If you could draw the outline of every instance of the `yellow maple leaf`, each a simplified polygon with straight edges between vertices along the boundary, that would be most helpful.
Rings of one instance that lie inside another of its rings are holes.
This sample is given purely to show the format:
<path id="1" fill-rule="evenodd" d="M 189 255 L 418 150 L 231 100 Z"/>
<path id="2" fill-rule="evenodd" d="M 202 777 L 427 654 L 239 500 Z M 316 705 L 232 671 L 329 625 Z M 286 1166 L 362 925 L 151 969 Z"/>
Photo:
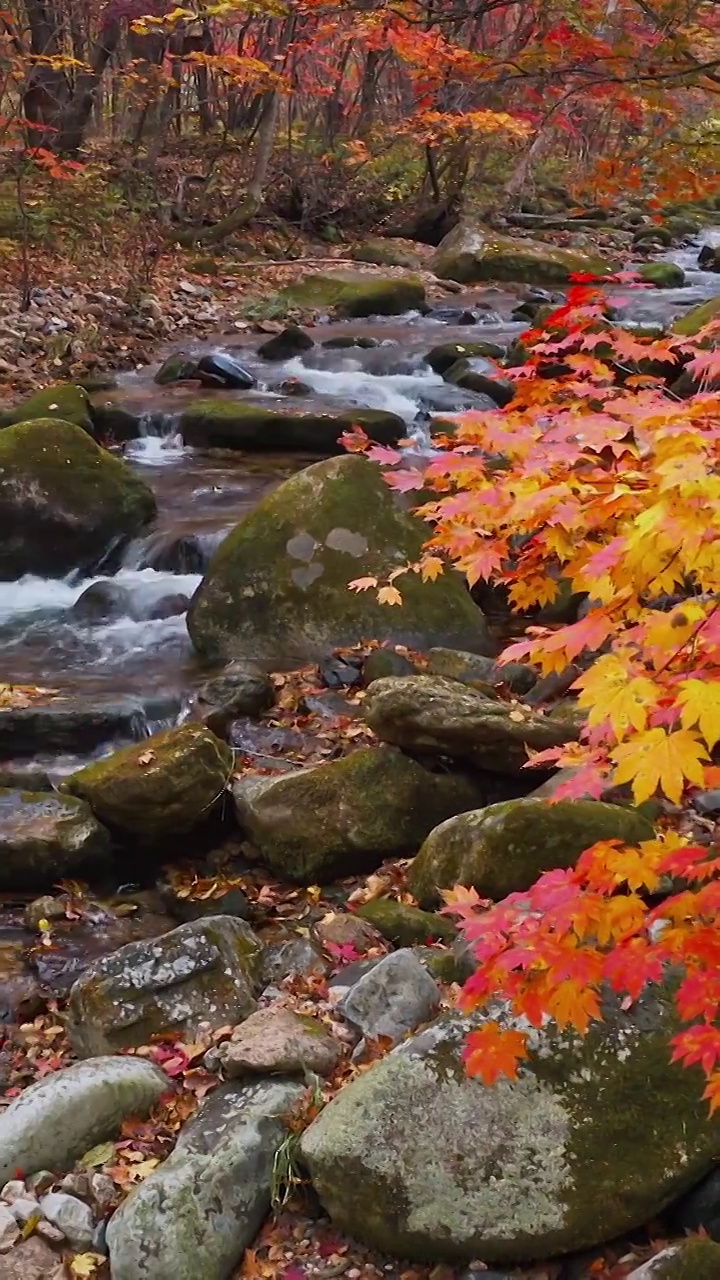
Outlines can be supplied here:
<path id="1" fill-rule="evenodd" d="M 697 724 L 700 734 L 711 752 L 720 738 L 720 684 L 692 678 L 681 682 L 676 700 L 682 706 L 681 721 L 683 728 L 688 729 Z"/>
<path id="2" fill-rule="evenodd" d="M 615 653 L 602 655 L 577 682 L 580 692 L 578 702 L 581 707 L 588 709 L 588 726 L 592 729 L 609 721 L 616 738 L 622 740 L 631 728 L 639 732 L 646 728 L 649 711 L 656 705 L 660 691 L 658 687 L 650 678 L 642 676 L 631 677 L 627 664 Z"/>
<path id="3" fill-rule="evenodd" d="M 87 1253 L 78 1254 L 73 1257 L 70 1263 L 70 1269 L 71 1275 L 79 1280 L 86 1280 L 95 1274 L 104 1261 L 103 1257 L 97 1253 L 85 1252 Z"/>
<path id="4" fill-rule="evenodd" d="M 386 586 L 379 589 L 377 595 L 378 602 L 382 604 L 393 605 L 402 605 L 402 596 L 399 590 L 393 586 Z"/>
<path id="5" fill-rule="evenodd" d="M 670 731 L 657 727 L 633 736 L 629 741 L 617 746 L 610 755 L 617 767 L 614 776 L 615 785 L 631 783 L 635 802 L 640 803 L 650 798 L 659 790 L 676 805 L 680 800 L 687 781 L 702 787 L 704 780 L 703 762 L 709 760 L 704 746 L 693 733 L 686 729 Z"/>
<path id="6" fill-rule="evenodd" d="M 431 556 L 425 556 L 421 562 L 421 576 L 423 581 L 433 581 L 443 573 L 444 565 L 440 557 L 429 555 Z"/>

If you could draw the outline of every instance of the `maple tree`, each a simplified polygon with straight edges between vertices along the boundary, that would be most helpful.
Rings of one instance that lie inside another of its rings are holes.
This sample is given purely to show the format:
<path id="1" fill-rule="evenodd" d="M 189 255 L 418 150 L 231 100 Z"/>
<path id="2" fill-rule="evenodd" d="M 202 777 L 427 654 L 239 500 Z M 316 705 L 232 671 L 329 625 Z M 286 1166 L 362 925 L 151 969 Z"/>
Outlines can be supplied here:
<path id="1" fill-rule="evenodd" d="M 555 628 L 529 624 L 525 637 L 504 649 L 500 662 L 528 660 L 546 675 L 575 665 L 577 701 L 587 717 L 578 742 L 530 755 L 529 765 L 564 765 L 570 773 L 552 798 L 601 797 L 609 787 L 627 786 L 636 804 L 659 798 L 666 808 L 663 830 L 636 848 L 605 840 L 586 851 L 574 868 L 545 872 L 530 891 L 491 905 L 466 888 L 448 894 L 446 909 L 459 917 L 480 965 L 465 987 L 462 1005 L 471 1010 L 503 999 L 533 1027 L 549 1016 L 559 1025 L 583 1032 L 602 1015 L 602 993 L 607 987 L 631 1002 L 673 965 L 684 972 L 675 996 L 681 1027 L 672 1043 L 675 1060 L 700 1064 L 708 1077 L 706 1095 L 713 1109 L 720 1105 L 720 929 L 720 856 L 680 833 L 677 820 L 685 799 L 720 782 L 720 414 L 718 325 L 710 325 L 694 338 L 648 338 L 611 326 L 604 296 L 591 283 L 578 283 L 542 328 L 524 335 L 528 360 L 512 371 L 516 395 L 506 408 L 464 415 L 428 465 L 407 469 L 399 451 L 373 446 L 367 454 L 385 466 L 388 485 L 404 492 L 430 487 L 437 496 L 417 509 L 433 527 L 421 560 L 392 573 L 392 585 L 361 581 L 356 587 L 400 594 L 403 573 L 435 577 L 449 559 L 471 583 L 502 584 L 515 611 L 525 616 L 555 600 L 563 589 L 586 595 L 584 617 Z M 526 1033 L 490 1020 L 469 1036 L 467 1066 L 488 1081 L 514 1073 L 529 1047 Z M 694 393 L 681 400 L 669 387 L 682 367 L 693 381 Z M 350 447 L 366 447 L 355 434 Z"/>

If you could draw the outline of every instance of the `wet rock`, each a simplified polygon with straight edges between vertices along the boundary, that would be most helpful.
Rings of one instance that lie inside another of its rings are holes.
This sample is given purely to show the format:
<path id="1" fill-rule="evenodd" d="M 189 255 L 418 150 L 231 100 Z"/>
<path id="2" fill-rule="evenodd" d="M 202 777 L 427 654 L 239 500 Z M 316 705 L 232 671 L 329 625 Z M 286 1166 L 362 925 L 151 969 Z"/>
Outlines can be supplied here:
<path id="1" fill-rule="evenodd" d="M 347 698 L 331 689 L 317 694 L 307 694 L 303 696 L 299 704 L 299 710 L 311 715 L 318 716 L 324 720 L 335 722 L 339 720 L 361 718 L 361 708 L 355 703 L 350 702 Z"/>
<path id="2" fill-rule="evenodd" d="M 275 700 L 275 691 L 271 679 L 263 669 L 249 662 L 238 661 L 228 664 L 220 674 L 205 683 L 197 692 L 192 704 L 192 715 L 203 723 L 219 737 L 224 738 L 231 723 L 242 717 L 253 717 L 270 708 Z"/>
<path id="3" fill-rule="evenodd" d="M 429 650 L 427 656 L 427 674 L 442 676 L 459 681 L 482 692 L 493 691 L 498 687 L 505 687 L 518 696 L 526 695 L 537 683 L 537 675 L 531 667 L 521 663 L 500 664 L 485 656 L 438 647 Z"/>
<path id="4" fill-rule="evenodd" d="M 258 355 L 269 361 L 284 361 L 311 349 L 315 346 L 313 339 L 298 325 L 289 325 L 279 333 L 274 335 L 261 344 L 258 349 Z"/>
<path id="5" fill-rule="evenodd" d="M 330 912 L 312 927 L 311 936 L 323 947 L 349 948 L 361 954 L 382 943 L 381 935 L 362 914 L 359 908 L 357 915 L 346 912 Z"/>
<path id="6" fill-rule="evenodd" d="M 0 430 L 0 579 L 13 580 L 27 573 L 61 576 L 75 569 L 88 569 L 100 563 L 109 550 L 130 539 L 154 517 L 156 509 L 153 493 L 117 458 L 100 448 L 81 428 L 53 419 L 37 419 Z"/>
<path id="7" fill-rule="evenodd" d="M 405 655 L 392 649 L 379 648 L 372 651 L 364 661 L 362 669 L 362 684 L 366 688 L 376 680 L 389 677 L 403 677 L 417 674 L 417 668 Z"/>
<path id="8" fill-rule="evenodd" d="M 183 923 L 213 915 L 223 915 L 236 916 L 242 919 L 250 919 L 252 915 L 252 907 L 245 893 L 238 887 L 230 888 L 225 892 L 207 899 L 202 899 L 180 896 L 175 886 L 168 883 L 161 883 L 159 887 L 164 904 L 173 918 Z"/>
<path id="9" fill-rule="evenodd" d="M 240 1026 L 235 1029 L 230 1040 L 224 1042 L 217 1048 L 217 1056 L 226 1078 L 234 1078 L 245 1075 L 312 1072 L 321 1076 L 331 1075 L 340 1058 L 340 1048 L 316 1018 L 300 1015 L 281 1007 L 270 1007 L 256 1011 Z"/>
<path id="10" fill-rule="evenodd" d="M 201 1022 L 213 1029 L 242 1021 L 256 1008 L 253 993 L 258 983 L 262 944 L 244 920 L 228 916 L 216 916 L 187 923 L 154 940 L 133 942 L 92 964 L 71 988 L 68 1009 L 68 1034 L 77 1056 L 85 1057 L 148 1044 L 159 1035 L 183 1035 L 192 1040 Z"/>
<path id="11" fill-rule="evenodd" d="M 15 1218 L 9 1208 L 4 1205 L 0 1205 L 0 1254 L 7 1253 L 16 1243 L 20 1238 L 20 1228 Z"/>
<path id="12" fill-rule="evenodd" d="M 245 716 L 232 722 L 227 735 L 230 743 L 234 747 L 238 757 L 251 761 L 258 761 L 265 767 L 277 767 L 278 771 L 285 772 L 296 767 L 293 763 L 284 758 L 288 753 L 301 753 L 312 749 L 313 739 L 309 734 L 283 726 L 254 722 Z"/>
<path id="13" fill-rule="evenodd" d="M 478 320 L 478 313 L 468 308 L 456 308 L 445 306 L 437 306 L 431 308 L 427 316 L 434 320 L 449 324 L 462 326 L 476 324 Z"/>
<path id="14" fill-rule="evenodd" d="M 155 383 L 161 386 L 194 379 L 197 375 L 197 361 L 185 353 L 180 352 L 169 355 L 154 376 Z"/>
<path id="15" fill-rule="evenodd" d="M 20 1169 L 27 1175 L 43 1170 L 63 1171 L 93 1146 L 114 1136 L 125 1118 L 132 1115 L 144 1116 L 169 1087 L 169 1080 L 159 1068 L 139 1057 L 98 1057 L 54 1072 L 28 1088 L 0 1114 L 0 1178 L 6 1179 Z"/>
<path id="16" fill-rule="evenodd" d="M 54 789 L 50 778 L 46 771 L 36 764 L 19 761 L 11 761 L 0 765 L 0 789 L 4 789 L 20 791 L 41 792 L 50 791 Z"/>
<path id="17" fill-rule="evenodd" d="M 285 396 L 300 397 L 311 395 L 313 390 L 311 386 L 303 382 L 299 379 L 291 377 L 284 379 L 275 386 L 270 388 Z"/>
<path id="18" fill-rule="evenodd" d="M 485 341 L 472 341 L 465 343 L 450 343 L 442 344 L 432 348 L 425 357 L 426 361 L 436 373 L 443 375 L 454 366 L 457 362 L 478 357 L 489 359 L 501 359 L 505 353 L 505 348 L 496 343 Z"/>
<path id="19" fill-rule="evenodd" d="M 26 943 L 21 940 L 0 942 L 0 1024 L 19 1024 L 29 1021 L 43 1011 L 45 1003 L 37 977 L 29 970 L 24 951 Z"/>
<path id="20" fill-rule="evenodd" d="M 330 689 L 350 688 L 361 683 L 361 677 L 362 659 L 359 657 L 355 660 L 332 656 L 322 658 L 319 664 L 319 676 L 325 686 Z"/>
<path id="21" fill-rule="evenodd" d="M 102 402 L 95 402 L 91 406 L 94 434 L 97 441 L 107 448 L 139 438 L 142 433 L 141 426 L 142 420 L 140 415 L 109 399 Z"/>
<path id="22" fill-rule="evenodd" d="M 85 753 L 118 738 L 130 739 L 141 736 L 146 723 L 145 707 L 139 699 L 128 698 L 119 700 L 101 699 L 94 703 L 85 700 L 61 699 L 44 703 L 35 703 L 26 707 L 0 709 L 0 751 L 19 756 L 31 756 L 37 753 L 60 752 Z"/>
<path id="23" fill-rule="evenodd" d="M 104 623 L 124 617 L 129 618 L 133 616 L 132 596 L 129 590 L 121 585 L 110 581 L 101 581 L 92 584 L 79 596 L 70 610 L 71 616 L 79 621 L 90 624 Z"/>
<path id="24" fill-rule="evenodd" d="M 540 750 L 578 739 L 578 726 L 541 716 L 527 708 L 520 710 L 510 704 L 494 700 L 459 682 L 436 676 L 417 675 L 411 677 L 378 680 L 369 688 L 365 703 L 366 721 L 380 739 L 412 752 L 435 754 L 466 759 L 490 772 L 519 776 L 527 759 L 527 749 Z"/>
<path id="25" fill-rule="evenodd" d="M 89 398 L 87 392 L 79 386 L 60 383 L 48 387 L 35 393 L 8 412 L 0 415 L 0 427 L 42 419 L 53 419 L 72 424 L 92 435 L 93 431 Z"/>
<path id="26" fill-rule="evenodd" d="M 370 336 L 347 334 L 342 334 L 326 340 L 321 343 L 322 347 L 328 349 L 348 350 L 354 348 L 363 349 L 367 350 L 377 348 L 380 344 L 379 340 Z"/>
<path id="27" fill-rule="evenodd" d="M 106 1232 L 114 1280 L 197 1280 L 198 1259 L 202 1259 L 202 1280 L 226 1280 L 240 1261 L 244 1250 L 253 1240 L 270 1206 L 272 1170 L 276 1152 L 288 1132 L 283 1119 L 304 1094 L 304 1084 L 285 1081 L 264 1081 L 242 1086 L 224 1086 L 214 1092 L 183 1130 L 170 1157 L 132 1192 L 111 1219 Z"/>
<path id="28" fill-rule="evenodd" d="M 627 1280 L 715 1280 L 720 1274 L 720 1246 L 712 1241 L 703 1239 L 683 1241 L 676 1245 L 669 1246 L 628 1274 Z"/>
<path id="29" fill-rule="evenodd" d="M 672 1231 L 678 1234 L 702 1231 L 716 1241 L 720 1241 L 720 1170 L 715 1170 L 672 1207 L 666 1216 Z"/>
<path id="30" fill-rule="evenodd" d="M 718 251 L 718 246 L 709 244 L 703 244 L 698 254 L 697 263 L 703 270 L 716 272 L 720 270 L 720 254 Z"/>
<path id="31" fill-rule="evenodd" d="M 392 495 L 377 468 L 355 454 L 313 465 L 290 478 L 264 500 L 220 545 L 195 596 L 188 615 L 188 629 L 196 649 L 206 658 L 243 657 L 265 661 L 283 657 L 313 661 L 335 648 L 352 645 L 369 636 L 411 645 L 454 644 L 472 650 L 484 650 L 490 642 L 484 617 L 473 603 L 458 575 L 449 573 L 430 583 L 411 573 L 403 582 L 403 604 L 390 608 L 379 603 L 372 593 L 348 591 L 349 581 L 368 575 L 382 577 L 392 566 L 416 558 L 426 538 L 426 525 L 396 508 Z"/>
<path id="32" fill-rule="evenodd" d="M 654 837 L 653 825 L 636 810 L 592 800 L 563 800 L 555 802 L 538 799 L 508 801 L 461 814 L 441 824 L 431 832 L 411 866 L 408 883 L 411 891 L 423 907 L 433 907 L 441 903 L 441 891 L 457 884 L 475 888 L 482 898 L 499 901 L 509 894 L 528 890 L 543 871 L 573 866 L 583 851 L 599 840 L 617 839 L 632 844 Z"/>
<path id="33" fill-rule="evenodd" d="M 128 915 L 116 916 L 95 903 L 85 903 L 81 919 L 57 919 L 52 924 L 52 947 L 33 946 L 28 955 L 28 962 L 45 996 L 64 999 L 75 981 L 96 961 L 130 942 L 146 938 L 154 938 L 172 929 L 175 922 L 172 917 L 143 910 Z"/>
<path id="34" fill-rule="evenodd" d="M 338 271 L 330 273 L 309 275 L 282 290 L 280 296 L 290 304 L 321 309 L 332 308 L 341 316 L 363 318 L 375 315 L 400 315 L 406 312 L 425 309 L 425 289 L 420 279 L 413 276 L 392 276 L 386 277 L 349 271 Z"/>
<path id="35" fill-rule="evenodd" d="M 110 836 L 85 803 L 50 792 L 30 793 L 6 790 L 0 792 L 0 887 L 4 890 L 31 890 L 49 886 L 65 876 L 74 875 L 81 869 L 96 871 L 110 860 Z"/>
<path id="36" fill-rule="evenodd" d="M 212 386 L 219 386 L 226 389 L 249 389 L 255 385 L 255 377 L 233 356 L 224 352 L 215 352 L 204 356 L 198 361 L 196 376 L 202 383 Z"/>
<path id="37" fill-rule="evenodd" d="M 395 1256 L 465 1262 L 478 1257 L 491 1264 L 550 1258 L 611 1239 L 649 1219 L 712 1164 L 720 1142 L 720 1123 L 708 1120 L 702 1071 L 671 1064 L 670 1040 L 677 1027 L 672 994 L 652 988 L 628 1012 L 610 1000 L 605 1022 L 593 1024 L 586 1038 L 548 1026 L 533 1035 L 530 1057 L 514 1083 L 503 1079 L 490 1087 L 467 1075 L 461 1057 L 468 1031 L 480 1024 L 453 1013 L 442 1015 L 432 1026 L 406 1041 L 341 1091 L 302 1135 L 301 1150 L 317 1193 L 337 1228 Z"/>
<path id="38" fill-rule="evenodd" d="M 184 574 L 204 573 L 208 558 L 198 538 L 193 535 L 182 535 L 177 537 L 152 539 L 149 543 L 140 563 L 139 568 L 151 568 L 161 572 Z"/>
<path id="39" fill-rule="evenodd" d="M 155 602 L 147 614 L 147 619 L 158 620 L 178 616 L 187 612 L 191 598 L 181 592 L 164 596 Z"/>
<path id="40" fill-rule="evenodd" d="M 87 1248 L 92 1242 L 94 1230 L 94 1221 L 92 1212 L 89 1206 L 74 1196 L 61 1192 L 50 1192 L 40 1200 L 40 1209 L 45 1218 L 62 1232 L 72 1246 L 78 1249 Z"/>
<path id="41" fill-rule="evenodd" d="M 673 323 L 671 332 L 679 336 L 688 337 L 694 336 L 702 329 L 715 320 L 720 312 L 720 294 L 702 303 L 693 307 Z"/>
<path id="42" fill-rule="evenodd" d="M 587 273 L 605 276 L 609 268 L 600 259 L 576 250 L 561 248 L 542 242 L 522 238 L 514 239 L 477 224 L 462 222 L 443 239 L 431 263 L 431 269 L 441 279 L 451 279 L 463 283 L 474 283 L 489 280 L 510 280 L 552 285 L 566 283 L 574 273 Z"/>
<path id="43" fill-rule="evenodd" d="M 440 818 L 464 811 L 483 792 L 481 783 L 465 775 L 434 773 L 402 753 L 385 748 L 369 747 L 354 752 L 349 756 L 278 777 L 245 775 L 234 782 L 233 791 L 237 817 L 258 856 L 280 877 L 304 884 L 321 883 L 375 867 L 387 857 L 397 856 L 416 848 Z"/>
<path id="44" fill-rule="evenodd" d="M 355 261 L 368 263 L 381 266 L 393 266 L 411 269 L 421 269 L 423 260 L 422 255 L 417 248 L 406 248 L 392 240 L 385 240 L 381 238 L 372 238 L 352 248 L 350 255 Z"/>
<path id="45" fill-rule="evenodd" d="M 364 409 L 321 412 L 307 412 L 234 401 L 198 400 L 192 402 L 180 416 L 180 431 L 186 444 L 200 448 L 223 448 L 257 452 L 302 452 L 327 456 L 345 452 L 340 438 L 356 425 L 362 427 L 371 440 L 381 444 L 396 445 L 406 434 L 407 428 L 403 418 L 385 410 Z"/>
<path id="46" fill-rule="evenodd" d="M 302 935 L 291 936 L 266 944 L 262 959 L 261 986 L 276 986 L 295 974 L 305 977 L 325 977 L 328 972 L 328 964 L 317 944 L 307 937 Z"/>
<path id="47" fill-rule="evenodd" d="M 147 845 L 170 835 L 188 832 L 208 818 L 213 808 L 222 800 L 232 769 L 232 754 L 228 747 L 203 726 L 188 723 L 153 736 L 91 764 L 70 776 L 64 784 L 68 791 L 86 801 L 101 820 L 123 834 L 136 836 Z"/>
<path id="48" fill-rule="evenodd" d="M 23 916 L 25 927 L 31 930 L 37 930 L 41 920 L 51 921 L 66 918 L 67 898 L 54 897 L 50 895 L 44 895 L 27 904 Z"/>
<path id="49" fill-rule="evenodd" d="M 355 983 L 341 1001 L 339 1007 L 344 1018 L 366 1038 L 386 1037 L 395 1042 L 434 1016 L 440 1007 L 441 991 L 411 950 L 403 949 L 385 956 Z"/>
<path id="50" fill-rule="evenodd" d="M 425 911 L 391 898 L 377 898 L 358 906 L 357 915 L 374 927 L 384 938 L 398 946 L 403 947 L 426 943 L 433 940 L 453 941 L 457 931 L 453 921 L 448 917 Z M 466 884 L 465 880 L 455 882 Z"/>
<path id="51" fill-rule="evenodd" d="M 495 405 L 502 408 L 511 402 L 515 394 L 515 384 L 508 379 L 502 377 L 497 367 L 483 359 L 460 359 L 444 375 L 447 381 L 466 390 L 489 396 Z"/>
<path id="52" fill-rule="evenodd" d="M 639 277 L 642 282 L 660 288 L 682 288 L 685 282 L 685 274 L 681 267 L 671 262 L 654 262 L 641 265 L 639 269 Z"/>

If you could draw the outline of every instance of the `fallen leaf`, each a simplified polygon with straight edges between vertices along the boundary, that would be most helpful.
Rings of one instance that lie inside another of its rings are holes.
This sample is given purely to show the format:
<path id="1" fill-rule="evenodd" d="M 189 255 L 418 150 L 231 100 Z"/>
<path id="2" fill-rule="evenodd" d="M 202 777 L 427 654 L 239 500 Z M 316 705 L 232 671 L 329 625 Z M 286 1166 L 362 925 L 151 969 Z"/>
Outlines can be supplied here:
<path id="1" fill-rule="evenodd" d="M 146 766 L 153 762 L 155 758 L 155 754 L 153 750 L 146 750 L 138 756 L 138 765 Z"/>
<path id="2" fill-rule="evenodd" d="M 86 1168 L 100 1168 L 114 1158 L 116 1154 L 115 1144 L 111 1142 L 105 1142 L 95 1146 L 83 1155 L 78 1162 L 81 1167 Z"/>
<path id="3" fill-rule="evenodd" d="M 70 1269 L 71 1275 L 79 1280 L 83 1280 L 94 1275 L 102 1264 L 104 1260 L 101 1255 L 88 1252 L 76 1255 L 70 1260 Z"/>

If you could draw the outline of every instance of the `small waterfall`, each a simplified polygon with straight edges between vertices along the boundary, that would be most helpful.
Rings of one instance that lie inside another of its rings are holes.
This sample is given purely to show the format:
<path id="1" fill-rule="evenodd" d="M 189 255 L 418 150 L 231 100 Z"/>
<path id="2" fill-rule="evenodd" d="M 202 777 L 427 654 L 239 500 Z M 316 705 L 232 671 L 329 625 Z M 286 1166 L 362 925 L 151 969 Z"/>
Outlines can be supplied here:
<path id="1" fill-rule="evenodd" d="M 128 443 L 125 448 L 125 456 L 142 465 L 155 467 L 168 465 L 180 461 L 186 451 L 179 429 L 179 418 L 177 414 L 161 412 L 148 412 L 141 416 L 139 426 L 140 434 L 138 438 Z"/>

